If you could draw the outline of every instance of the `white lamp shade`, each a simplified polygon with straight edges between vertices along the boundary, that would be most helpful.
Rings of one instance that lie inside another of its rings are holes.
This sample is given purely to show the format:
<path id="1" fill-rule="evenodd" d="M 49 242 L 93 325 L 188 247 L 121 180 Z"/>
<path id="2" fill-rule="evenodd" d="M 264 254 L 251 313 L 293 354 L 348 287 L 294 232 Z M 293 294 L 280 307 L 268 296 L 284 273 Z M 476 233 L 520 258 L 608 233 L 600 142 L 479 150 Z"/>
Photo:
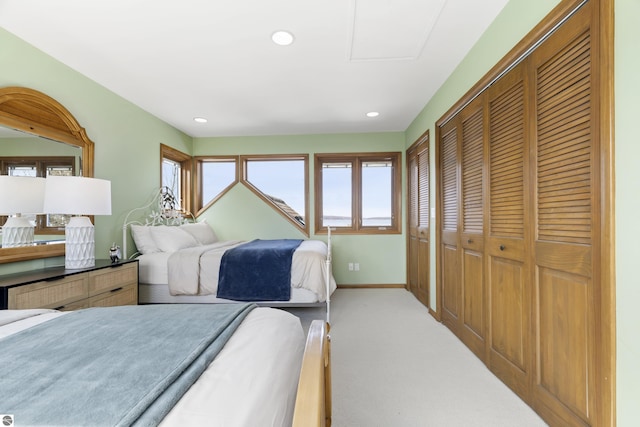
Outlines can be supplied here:
<path id="1" fill-rule="evenodd" d="M 111 183 L 107 180 L 93 178 L 72 176 L 50 176 L 46 178 L 44 204 L 44 213 L 70 214 L 73 215 L 111 215 Z"/>
<path id="2" fill-rule="evenodd" d="M 45 183 L 45 179 L 38 177 L 10 176 L 3 175 L 0 178 L 0 215 L 29 214 L 39 214 L 44 213 L 43 205 L 44 201 Z"/>

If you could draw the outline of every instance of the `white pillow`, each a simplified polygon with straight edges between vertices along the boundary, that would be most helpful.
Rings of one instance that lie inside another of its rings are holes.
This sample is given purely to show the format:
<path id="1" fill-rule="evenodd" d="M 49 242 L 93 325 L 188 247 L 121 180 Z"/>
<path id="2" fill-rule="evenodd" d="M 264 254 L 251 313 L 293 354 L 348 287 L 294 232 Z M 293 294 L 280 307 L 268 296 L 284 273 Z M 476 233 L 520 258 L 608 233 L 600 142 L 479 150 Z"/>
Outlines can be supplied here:
<path id="1" fill-rule="evenodd" d="M 204 245 L 215 243 L 218 241 L 217 236 L 214 231 L 208 223 L 205 220 L 201 222 L 188 223 L 181 225 L 180 228 L 187 232 L 197 240 L 199 244 Z"/>
<path id="2" fill-rule="evenodd" d="M 174 252 L 181 249 L 198 246 L 198 243 L 194 237 L 179 227 L 177 226 L 158 226 L 150 227 L 151 235 L 157 246 L 161 252 Z"/>
<path id="3" fill-rule="evenodd" d="M 131 231 L 133 239 L 138 251 L 142 254 L 156 253 L 161 252 L 151 235 L 150 228 L 154 227 L 133 224 L 129 227 L 131 227 Z"/>

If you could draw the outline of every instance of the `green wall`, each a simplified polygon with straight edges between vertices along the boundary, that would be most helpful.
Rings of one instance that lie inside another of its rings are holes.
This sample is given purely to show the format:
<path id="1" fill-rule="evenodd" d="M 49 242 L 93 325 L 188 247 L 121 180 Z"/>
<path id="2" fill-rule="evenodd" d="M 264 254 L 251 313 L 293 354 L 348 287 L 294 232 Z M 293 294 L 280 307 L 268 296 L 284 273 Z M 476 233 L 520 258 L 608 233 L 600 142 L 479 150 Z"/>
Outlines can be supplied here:
<path id="1" fill-rule="evenodd" d="M 309 154 L 309 191 L 309 218 L 311 237 L 326 240 L 326 235 L 314 236 L 313 231 L 314 192 L 313 157 L 317 153 L 404 151 L 405 133 L 302 135 L 222 138 L 198 138 L 194 140 L 194 155 L 265 154 Z M 348 235 L 332 235 L 333 270 L 337 283 L 354 285 L 371 284 L 402 284 L 406 283 L 405 264 L 406 243 L 403 224 L 403 234 L 358 236 Z M 237 184 L 203 215 L 222 238 L 239 239 L 288 237 L 293 238 L 303 237 L 302 233 L 286 221 L 273 209 L 263 202 L 242 184 Z M 360 271 L 348 271 L 348 262 L 360 263 Z"/>
<path id="2" fill-rule="evenodd" d="M 637 331 L 640 326 L 640 282 L 637 265 L 640 258 L 640 246 L 636 241 L 640 235 L 640 222 L 637 218 L 640 207 L 640 168 L 637 164 L 640 157 L 637 127 L 640 93 L 638 42 L 640 38 L 640 0 L 615 0 L 615 124 L 616 246 L 616 279 L 617 413 L 617 425 L 623 427 L 640 425 L 640 415 L 637 408 L 640 397 L 640 336 Z M 412 143 L 428 128 L 431 136 L 431 153 L 434 153 L 435 122 L 482 77 L 545 16 L 558 4 L 559 0 L 511 0 L 483 36 L 413 122 L 406 131 L 406 146 Z M 432 295 L 431 300 L 435 305 L 435 268 L 431 268 Z M 435 184 L 435 165 L 432 155 L 431 182 Z M 431 265 L 435 266 L 435 247 L 431 246 Z M 431 242 L 435 242 L 435 227 L 432 227 Z M 432 187 L 432 207 L 435 202 L 435 191 Z"/>
<path id="3" fill-rule="evenodd" d="M 186 152 L 192 151 L 192 139 L 174 128 L 38 50 L 4 30 L 0 28 L 0 87 L 13 86 L 23 86 L 38 90 L 54 98 L 68 109 L 86 130 L 88 135 L 95 143 L 95 177 L 111 180 L 112 186 L 112 216 L 96 216 L 96 258 L 107 258 L 111 242 L 121 242 L 121 225 L 124 214 L 133 207 L 142 204 L 159 185 L 160 143 L 164 143 Z M 64 264 L 64 259 L 50 258 L 49 259 L 0 265 L 0 274 L 29 269 L 47 265 Z"/>
<path id="4" fill-rule="evenodd" d="M 0 156 L 4 157 L 33 156 L 72 156 L 74 157 L 81 156 L 81 149 L 75 146 L 61 143 L 53 142 L 44 138 L 30 137 L 18 138 L 12 137 L 10 138 L 0 138 Z"/>
<path id="5" fill-rule="evenodd" d="M 0 28 L 0 86 L 25 86 L 44 92 L 64 105 L 86 129 L 88 135 L 95 143 L 95 176 L 112 181 L 112 216 L 96 217 L 96 257 L 107 257 L 107 250 L 112 242 L 122 243 L 121 225 L 128 210 L 145 204 L 159 185 L 160 142 L 192 155 L 288 153 L 308 153 L 312 159 L 315 152 L 404 151 L 404 132 L 355 135 L 321 135 L 230 138 L 205 138 L 194 140 L 101 86 L 27 44 Z M 336 281 L 343 284 L 405 284 L 405 234 L 380 236 L 335 236 L 333 243 Z M 215 226 L 221 237 L 231 239 L 246 239 L 255 237 L 302 236 L 297 230 L 243 186 L 239 184 L 202 216 Z M 0 274 L 28 269 L 43 265 L 56 265 L 62 263 L 62 259 L 48 259 L 0 266 Z M 347 262 L 360 262 L 360 271 L 348 272 Z"/>
<path id="6" fill-rule="evenodd" d="M 428 129 L 430 134 L 431 172 L 430 183 L 436 185 L 435 168 L 435 123 L 476 83 L 497 63 L 538 23 L 558 4 L 559 0 L 539 0 L 535 2 L 524 0 L 511 0 L 505 7 L 476 44 L 410 125 L 405 132 L 407 147 L 415 141 Z M 437 301 L 436 297 L 435 286 L 431 286 L 431 304 L 435 310 Z M 436 190 L 434 186 L 431 190 L 430 206 L 436 206 L 435 200 Z M 435 246 L 430 250 L 431 266 L 435 266 Z M 436 269 L 430 268 L 431 283 L 435 285 Z M 436 241 L 435 234 L 436 226 L 430 229 L 432 246 Z M 433 217 L 431 223 L 436 224 Z"/>
<path id="7" fill-rule="evenodd" d="M 640 425 L 640 413 L 637 406 L 640 401 L 640 311 L 637 307 L 640 303 L 640 280 L 638 265 L 640 258 L 640 246 L 637 241 L 640 236 L 640 222 L 637 217 L 640 210 L 640 168 L 637 163 L 640 158 L 640 142 L 638 138 L 638 124 L 640 92 L 640 83 L 638 77 L 640 66 L 640 59 L 638 43 L 640 39 L 640 0 L 616 0 L 615 5 L 615 136 L 616 238 L 616 309 L 617 347 L 617 404 L 618 426 Z"/>
<path id="8" fill-rule="evenodd" d="M 98 217 L 96 223 L 97 257 L 107 257 L 107 246 L 113 241 L 120 242 L 121 222 L 126 211 L 143 203 L 159 184 L 159 144 L 163 143 L 193 155 L 323 152 L 349 151 L 403 150 L 429 128 L 433 144 L 435 121 L 498 61 L 538 22 L 557 4 L 556 0 L 511 0 L 473 49 L 409 127 L 404 134 L 342 135 L 192 139 L 116 95 L 0 29 L 0 86 L 24 86 L 39 90 L 55 98 L 71 111 L 96 144 L 96 177 L 111 179 L 113 191 L 113 216 Z M 637 331 L 640 324 L 640 285 L 636 265 L 640 255 L 640 246 L 634 241 L 640 234 L 640 222 L 636 219 L 640 206 L 640 168 L 635 164 L 640 155 L 636 126 L 640 85 L 637 76 L 640 65 L 637 43 L 640 38 L 640 0 L 617 0 L 615 4 L 616 22 L 615 39 L 616 133 L 616 242 L 617 412 L 618 426 L 636 426 L 640 420 L 636 407 L 640 393 L 640 337 Z M 336 277 L 339 283 L 405 283 L 404 265 L 405 249 L 403 236 L 335 236 Z M 271 209 L 257 200 L 245 187 L 237 185 L 204 215 L 224 238 L 242 238 L 260 233 L 266 236 L 301 236 L 298 232 Z M 0 266 L 0 274 L 52 263 L 60 264 L 59 258 Z M 360 262 L 363 267 L 359 275 L 347 273 L 342 259 Z M 432 267 L 432 285 L 436 270 Z M 432 264 L 436 252 L 432 249 Z"/>

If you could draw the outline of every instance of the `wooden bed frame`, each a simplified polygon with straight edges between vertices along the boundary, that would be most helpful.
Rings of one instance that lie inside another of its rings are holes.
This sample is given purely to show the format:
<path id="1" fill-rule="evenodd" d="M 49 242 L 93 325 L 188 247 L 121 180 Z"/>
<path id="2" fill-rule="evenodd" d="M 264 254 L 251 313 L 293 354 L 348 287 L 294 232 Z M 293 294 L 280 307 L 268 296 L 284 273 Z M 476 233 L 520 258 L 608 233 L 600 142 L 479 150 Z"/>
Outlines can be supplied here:
<path id="1" fill-rule="evenodd" d="M 331 373 L 331 353 L 330 349 L 329 324 L 320 320 L 313 320 L 308 332 L 299 381 L 293 419 L 293 427 L 330 427 L 332 418 Z"/>
<path id="2" fill-rule="evenodd" d="M 313 320 L 310 325 L 306 340 L 299 376 L 292 423 L 292 427 L 330 427 L 332 423 L 332 400 L 330 335 L 329 335 L 330 325 L 322 320 Z"/>

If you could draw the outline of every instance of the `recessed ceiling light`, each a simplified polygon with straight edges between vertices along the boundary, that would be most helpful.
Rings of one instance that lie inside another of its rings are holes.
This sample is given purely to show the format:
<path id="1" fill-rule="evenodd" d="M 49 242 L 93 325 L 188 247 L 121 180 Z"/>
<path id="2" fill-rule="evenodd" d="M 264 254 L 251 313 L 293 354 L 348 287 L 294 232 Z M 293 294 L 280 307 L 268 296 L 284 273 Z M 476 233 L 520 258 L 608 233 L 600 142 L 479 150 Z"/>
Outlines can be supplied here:
<path id="1" fill-rule="evenodd" d="M 372 118 L 377 117 L 379 116 L 379 112 L 373 111 L 366 113 L 366 116 Z"/>
<path id="2" fill-rule="evenodd" d="M 198 123 L 207 123 L 208 120 L 206 118 L 200 117 L 195 117 L 193 120 Z"/>
<path id="3" fill-rule="evenodd" d="M 274 43 L 279 44 L 277 45 L 285 46 L 289 45 L 293 43 L 294 38 L 293 34 L 287 31 L 281 30 L 274 32 L 271 37 Z"/>

